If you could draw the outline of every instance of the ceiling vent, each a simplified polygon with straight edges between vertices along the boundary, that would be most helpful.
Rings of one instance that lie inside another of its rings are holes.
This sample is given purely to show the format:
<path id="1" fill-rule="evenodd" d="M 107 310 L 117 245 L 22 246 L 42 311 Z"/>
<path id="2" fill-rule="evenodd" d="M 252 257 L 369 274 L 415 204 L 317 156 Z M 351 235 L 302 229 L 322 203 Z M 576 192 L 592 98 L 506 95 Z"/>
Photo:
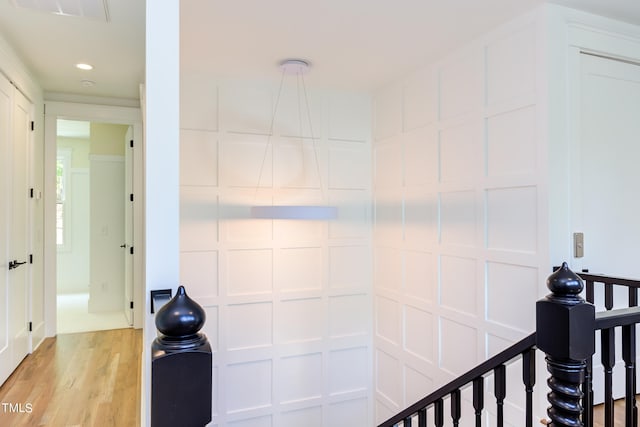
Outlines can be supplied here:
<path id="1" fill-rule="evenodd" d="M 11 0 L 15 7 L 39 11 L 56 15 L 80 17 L 107 22 L 109 21 L 109 16 L 106 0 Z"/>

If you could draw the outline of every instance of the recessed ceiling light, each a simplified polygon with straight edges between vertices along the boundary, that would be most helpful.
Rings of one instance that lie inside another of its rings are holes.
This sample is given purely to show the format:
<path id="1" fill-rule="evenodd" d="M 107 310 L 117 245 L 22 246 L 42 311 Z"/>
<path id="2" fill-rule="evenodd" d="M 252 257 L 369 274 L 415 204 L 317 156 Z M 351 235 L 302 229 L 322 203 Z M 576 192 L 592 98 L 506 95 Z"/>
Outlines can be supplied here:
<path id="1" fill-rule="evenodd" d="M 79 63 L 75 65 L 76 67 L 77 68 L 83 70 L 92 70 L 93 68 L 93 66 L 89 64 L 83 63 Z"/>

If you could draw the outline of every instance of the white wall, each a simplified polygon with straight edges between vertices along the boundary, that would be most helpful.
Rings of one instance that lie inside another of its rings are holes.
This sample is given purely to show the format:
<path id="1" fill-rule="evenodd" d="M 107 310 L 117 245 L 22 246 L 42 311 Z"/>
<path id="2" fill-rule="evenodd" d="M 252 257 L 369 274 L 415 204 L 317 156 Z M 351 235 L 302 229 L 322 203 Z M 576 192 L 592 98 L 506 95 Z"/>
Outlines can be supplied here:
<path id="1" fill-rule="evenodd" d="M 640 27 L 558 6 L 547 6 L 547 32 L 549 57 L 555 59 L 548 64 L 549 84 L 549 136 L 550 182 L 554 183 L 549 187 L 550 195 L 550 236 L 552 259 L 567 260 L 571 268 L 577 271 L 590 266 L 583 265 L 581 259 L 573 258 L 572 241 L 571 237 L 573 232 L 582 231 L 578 220 L 581 207 L 575 206 L 581 183 L 573 181 L 572 171 L 576 169 L 575 160 L 579 161 L 579 116 L 578 112 L 580 95 L 580 52 L 584 51 L 608 57 L 640 62 Z M 636 248 L 630 247 L 626 251 L 634 252 Z"/>
<path id="2" fill-rule="evenodd" d="M 85 168 L 71 168 L 68 175 L 69 180 L 66 197 L 65 227 L 68 227 L 66 237 L 70 240 L 64 250 L 58 249 L 57 254 L 57 293 L 87 293 L 89 289 L 89 257 L 90 251 L 89 240 L 89 203 L 90 199 L 89 176 L 89 170 Z"/>
<path id="3" fill-rule="evenodd" d="M 375 342 L 375 380 L 376 422 L 383 420 L 535 330 L 535 301 L 546 292 L 544 283 L 550 267 L 547 239 L 546 81 L 544 15 L 538 10 L 506 25 L 437 61 L 381 89 L 375 96 L 374 171 L 375 226 L 374 230 Z M 509 399 L 506 411 L 511 415 L 523 412 L 524 396 Z M 508 374 L 522 388 L 518 367 L 511 366 Z M 468 392 L 464 392 L 463 410 L 472 415 Z M 495 405 L 487 405 L 491 413 Z"/>
<path id="4" fill-rule="evenodd" d="M 444 59 L 386 87 L 375 96 L 375 182 L 376 219 L 375 230 L 375 391 L 378 421 L 412 401 L 433 387 L 513 342 L 533 328 L 533 301 L 546 292 L 543 284 L 551 266 L 569 255 L 568 211 L 563 198 L 569 194 L 565 160 L 568 156 L 567 60 L 567 19 L 551 7 L 544 7 L 544 19 L 535 13 L 501 28 Z M 284 346 L 274 344 L 283 332 L 269 327 L 278 320 L 277 310 L 284 302 L 275 279 L 261 295 L 251 273 L 229 275 L 238 264 L 255 258 L 270 277 L 279 277 L 274 261 L 284 242 L 276 228 L 249 221 L 238 227 L 219 216 L 221 206 L 250 199 L 255 182 L 255 164 L 246 169 L 228 168 L 227 156 L 235 149 L 252 151 L 265 146 L 264 133 L 269 101 L 252 91 L 230 98 L 222 93 L 228 89 L 202 76 L 194 76 L 193 88 L 182 87 L 182 155 L 189 157 L 190 145 L 202 145 L 194 151 L 203 154 L 220 167 L 213 170 L 197 166 L 201 156 L 182 169 L 182 189 L 181 264 L 183 281 L 208 310 L 207 331 L 217 351 L 216 387 L 228 394 L 227 382 L 242 374 L 262 380 L 251 383 L 245 396 L 236 389 L 215 404 L 218 420 L 228 420 L 231 425 L 281 425 L 296 416 L 317 421 L 323 410 L 302 402 L 298 413 L 287 413 L 288 404 L 280 404 L 284 383 L 279 376 Z M 158 102 L 176 95 L 171 78 L 167 93 L 160 82 L 148 78 L 150 121 L 147 136 L 151 143 L 166 139 L 169 151 L 150 145 L 147 191 L 169 183 L 166 203 L 157 195 L 149 203 L 153 209 L 165 207 L 169 210 L 150 219 L 148 230 L 162 233 L 162 225 L 169 226 L 167 241 L 172 239 L 173 164 L 171 160 L 174 138 L 171 116 L 172 102 Z M 151 246 L 146 290 L 172 284 L 173 263 L 170 249 Z M 247 312 L 273 320 L 265 328 L 235 331 L 232 320 L 248 318 Z M 151 57 L 146 70 L 168 78 L 164 66 L 158 66 L 163 37 L 152 38 Z M 175 34 L 172 21 L 161 13 L 172 8 L 155 5 L 147 23 L 169 22 L 168 33 Z M 243 123 L 229 108 L 236 101 L 242 117 L 258 117 L 257 124 Z M 522 400 L 509 402 L 508 411 L 518 413 L 522 407 Z M 270 195 L 274 185 L 268 180 L 257 194 Z M 235 121 L 243 135 L 225 132 Z M 240 181 L 233 189 L 223 186 L 230 177 Z M 154 331 L 148 317 L 146 343 Z M 175 59 L 175 46 L 169 44 L 168 57 Z M 323 385 L 333 378 L 323 370 Z M 246 167 L 249 158 L 235 151 Z M 240 142 L 228 151 L 232 138 Z M 227 294 L 232 288 L 246 295 Z M 175 72 L 168 60 L 170 78 Z M 301 354 L 310 354 L 303 343 Z M 344 269 L 346 277 L 355 270 Z M 154 237 L 147 242 L 166 240 Z"/>
<path id="5" fill-rule="evenodd" d="M 90 163 L 90 187 L 89 238 L 90 242 L 89 267 L 90 273 L 88 309 L 90 313 L 124 311 L 124 259 L 127 251 L 119 246 L 125 243 L 124 217 L 125 207 L 125 160 L 123 156 L 96 155 L 89 155 Z"/>
<path id="6" fill-rule="evenodd" d="M 371 426 L 371 368 L 370 149 L 370 99 L 367 95 L 309 90 L 312 122 L 309 128 L 304 100 L 300 118 L 294 84 L 286 82 L 277 109 L 273 136 L 268 136 L 279 88 L 264 83 L 240 81 L 215 81 L 205 76 L 184 73 L 181 77 L 180 210 L 180 279 L 190 296 L 203 305 L 208 315 L 205 329 L 214 349 L 214 424 L 221 426 Z M 250 219 L 250 205 L 296 204 L 338 205 L 338 220 L 312 221 Z"/>

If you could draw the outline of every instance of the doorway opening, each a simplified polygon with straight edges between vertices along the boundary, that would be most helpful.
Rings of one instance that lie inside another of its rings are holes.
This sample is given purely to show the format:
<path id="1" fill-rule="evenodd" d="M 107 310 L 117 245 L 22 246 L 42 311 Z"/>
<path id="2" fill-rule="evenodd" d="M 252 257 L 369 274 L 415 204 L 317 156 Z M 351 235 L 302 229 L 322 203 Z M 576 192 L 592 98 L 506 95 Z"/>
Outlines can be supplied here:
<path id="1" fill-rule="evenodd" d="M 79 120 L 58 119 L 56 126 L 56 271 L 57 333 L 68 333 L 125 328 L 133 326 L 133 273 L 132 269 L 133 241 L 133 207 L 130 198 L 133 193 L 132 184 L 132 156 L 129 146 L 133 132 L 131 125 Z"/>

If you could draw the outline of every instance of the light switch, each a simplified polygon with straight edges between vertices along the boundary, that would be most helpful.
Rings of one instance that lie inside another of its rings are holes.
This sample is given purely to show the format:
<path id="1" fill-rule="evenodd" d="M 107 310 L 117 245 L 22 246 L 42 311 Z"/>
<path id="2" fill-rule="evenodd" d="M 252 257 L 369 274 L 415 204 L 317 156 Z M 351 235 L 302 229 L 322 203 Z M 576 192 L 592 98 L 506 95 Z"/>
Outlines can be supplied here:
<path id="1" fill-rule="evenodd" d="M 580 232 L 577 232 L 573 234 L 574 244 L 574 257 L 576 258 L 580 258 L 584 257 L 584 233 Z"/>

